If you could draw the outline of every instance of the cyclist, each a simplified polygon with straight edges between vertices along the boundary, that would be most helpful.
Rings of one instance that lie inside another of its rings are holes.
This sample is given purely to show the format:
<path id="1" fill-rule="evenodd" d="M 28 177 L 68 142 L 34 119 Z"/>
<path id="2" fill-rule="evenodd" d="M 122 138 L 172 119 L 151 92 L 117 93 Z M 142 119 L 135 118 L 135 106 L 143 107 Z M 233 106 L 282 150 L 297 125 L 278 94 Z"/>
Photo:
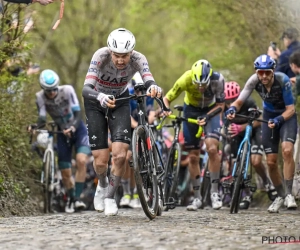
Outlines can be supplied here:
<path id="1" fill-rule="evenodd" d="M 274 185 L 278 195 L 267 211 L 273 213 L 277 212 L 285 201 L 287 208 L 296 208 L 297 205 L 292 195 L 293 177 L 295 167 L 295 163 L 293 158 L 294 144 L 296 139 L 297 129 L 297 117 L 295 112 L 294 99 L 292 93 L 292 87 L 289 78 L 283 73 L 274 71 L 276 64 L 274 60 L 269 55 L 260 55 L 254 62 L 254 66 L 256 73 L 251 76 L 246 83 L 245 86 L 237 100 L 231 104 L 230 108 L 226 112 L 227 119 L 233 119 L 236 112 L 240 110 L 246 100 L 251 94 L 254 89 L 256 90 L 263 100 L 263 119 L 270 122 L 262 124 L 262 142 L 267 159 L 267 163 L 270 177 Z M 286 188 L 286 193 L 284 190 L 280 173 L 278 167 L 278 148 L 280 139 L 282 148 L 284 180 Z"/>
<path id="2" fill-rule="evenodd" d="M 80 195 L 84 187 L 86 175 L 86 163 L 90 152 L 86 127 L 80 117 L 80 108 L 77 96 L 72 85 L 67 85 L 59 86 L 60 79 L 56 72 L 48 69 L 41 72 L 39 80 L 42 90 L 36 93 L 36 101 L 39 115 L 37 123 L 38 128 L 45 126 L 47 112 L 56 123 L 59 130 L 63 131 L 63 134 L 57 134 L 58 165 L 62 175 L 63 184 L 67 191 L 68 195 L 68 202 L 65 209 L 66 213 L 71 213 L 77 210 L 85 209 L 86 205 L 80 200 Z M 72 146 L 75 146 L 76 152 L 77 171 L 75 177 L 75 187 L 73 181 L 71 169 L 72 151 Z"/>
<path id="3" fill-rule="evenodd" d="M 254 168 L 256 172 L 261 178 L 263 182 L 264 186 L 268 192 L 270 200 L 274 201 L 277 195 L 277 193 L 268 177 L 266 172 L 265 167 L 262 161 L 263 148 L 261 138 L 261 122 L 255 121 L 253 125 L 252 137 L 251 152 L 251 163 Z M 235 159 L 239 146 L 243 139 L 245 134 L 245 130 L 248 123 L 245 118 L 235 117 L 227 127 L 229 133 L 232 137 L 230 145 L 231 150 L 232 158 Z M 225 111 L 229 108 L 232 103 L 237 99 L 240 93 L 240 87 L 238 83 L 233 81 L 225 82 Z M 243 115 L 249 115 L 249 108 L 258 108 L 254 100 L 250 97 L 246 99 L 241 108 L 237 113 Z M 246 196 L 244 196 L 240 204 L 240 209 L 248 209 L 252 199 L 249 189 L 246 189 Z"/>
<path id="4" fill-rule="evenodd" d="M 218 187 L 220 171 L 220 158 L 218 151 L 219 137 L 214 131 L 220 127 L 220 116 L 215 116 L 206 123 L 205 116 L 217 108 L 220 107 L 224 108 L 224 79 L 221 73 L 213 71 L 210 63 L 206 60 L 199 60 L 193 64 L 192 68 L 184 73 L 175 83 L 171 90 L 166 95 L 164 98 L 165 105 L 169 107 L 171 102 L 177 98 L 185 90 L 184 105 L 184 117 L 195 118 L 201 116 L 205 119 L 200 120 L 198 124 L 205 127 L 205 141 L 206 147 L 209 157 L 209 162 L 210 176 L 212 185 L 211 192 L 212 207 L 219 210 L 222 206 L 221 198 L 218 192 Z M 200 145 L 200 139 L 196 138 L 195 136 L 198 130 L 198 125 L 183 122 L 183 129 L 185 141 L 185 149 L 189 151 L 189 169 L 195 197 L 192 204 L 187 207 L 187 210 L 191 211 L 195 211 L 202 206 L 200 191 L 200 169 L 199 165 Z"/>
<path id="5" fill-rule="evenodd" d="M 94 158 L 94 167 L 99 180 L 94 199 L 95 209 L 100 212 L 105 212 L 105 215 L 116 215 L 118 211 L 117 205 L 113 197 L 123 175 L 127 152 L 131 139 L 131 134 L 130 111 L 129 100 L 115 102 L 116 97 L 121 98 L 129 95 L 127 87 L 128 83 L 132 78 L 136 72 L 140 72 L 144 83 L 147 88 L 147 94 L 153 98 L 161 96 L 161 88 L 157 86 L 151 73 L 149 67 L 146 57 L 139 52 L 134 51 L 135 43 L 135 37 L 128 29 L 120 28 L 111 32 L 107 40 L 107 47 L 100 48 L 94 53 L 86 76 L 82 93 L 84 100 L 90 145 Z M 109 151 L 107 143 L 108 129 L 110 128 L 112 144 L 112 157 L 113 163 L 109 180 L 107 178 L 107 165 L 109 158 Z M 105 115 L 108 109 L 111 109 L 112 114 L 116 117 L 115 120 L 106 120 Z"/>

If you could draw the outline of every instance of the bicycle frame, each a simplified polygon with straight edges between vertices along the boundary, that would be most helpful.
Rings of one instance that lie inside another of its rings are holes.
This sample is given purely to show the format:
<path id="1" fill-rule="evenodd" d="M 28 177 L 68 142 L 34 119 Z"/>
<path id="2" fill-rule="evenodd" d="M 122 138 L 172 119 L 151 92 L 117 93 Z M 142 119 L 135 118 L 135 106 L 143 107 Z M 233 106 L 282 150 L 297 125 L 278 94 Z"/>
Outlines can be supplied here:
<path id="1" fill-rule="evenodd" d="M 46 148 L 43 157 L 43 164 L 45 164 L 47 155 L 49 152 L 51 159 L 51 170 L 50 168 L 51 173 L 50 191 L 52 192 L 55 186 L 59 184 L 59 180 L 56 182 L 54 182 L 55 178 L 56 168 L 55 162 L 54 143 L 54 133 L 58 133 L 54 131 L 53 132 L 54 127 L 52 127 L 52 131 L 46 130 L 37 129 L 36 131 L 39 133 L 48 133 L 47 147 Z M 41 184 L 44 184 L 44 169 L 42 169 L 41 178 Z"/>
<path id="2" fill-rule="evenodd" d="M 55 186 L 59 184 L 59 181 L 58 181 L 55 183 L 54 184 L 56 168 L 55 163 L 55 158 L 53 146 L 53 141 L 54 139 L 53 134 L 49 133 L 48 142 L 47 147 L 44 153 L 43 162 L 44 164 L 46 161 L 46 156 L 48 152 L 50 153 L 51 157 L 51 183 L 50 190 L 48 191 L 53 191 L 54 187 Z M 41 177 L 41 182 L 43 179 L 43 177 Z M 42 174 L 44 174 L 43 172 L 42 170 Z"/>
<path id="3" fill-rule="evenodd" d="M 237 168 L 236 170 L 236 167 L 237 163 L 241 155 L 242 148 L 243 148 L 245 143 L 247 143 L 248 148 L 247 153 L 246 165 L 244 169 L 245 169 L 243 179 L 246 180 L 249 166 L 250 161 L 251 147 L 251 139 L 253 127 L 252 126 L 252 120 L 250 125 L 249 123 L 246 127 L 245 134 L 245 135 L 241 143 L 240 143 L 237 155 L 238 156 L 236 161 L 235 161 L 232 173 L 232 176 L 235 176 Z"/>

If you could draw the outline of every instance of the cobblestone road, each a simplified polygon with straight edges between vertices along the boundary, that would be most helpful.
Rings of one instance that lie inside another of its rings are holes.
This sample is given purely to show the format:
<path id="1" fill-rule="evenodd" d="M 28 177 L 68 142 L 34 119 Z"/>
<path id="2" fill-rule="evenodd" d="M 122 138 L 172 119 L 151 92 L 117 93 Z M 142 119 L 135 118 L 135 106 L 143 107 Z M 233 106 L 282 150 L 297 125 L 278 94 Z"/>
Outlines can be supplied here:
<path id="1" fill-rule="evenodd" d="M 280 244 L 268 244 L 268 241 L 273 242 L 277 236 L 277 241 L 284 241 L 293 240 L 292 235 L 299 241 L 300 233 L 300 211 L 282 211 L 278 214 L 268 214 L 266 210 L 257 210 L 253 209 L 236 214 L 231 215 L 227 208 L 218 211 L 210 210 L 199 210 L 195 212 L 188 212 L 182 207 L 178 207 L 174 210 L 165 213 L 161 216 L 150 222 L 141 210 L 120 209 L 117 217 L 105 217 L 103 213 L 87 212 L 72 214 L 56 214 L 47 216 L 0 218 L 0 249 L 47 249 L 51 250 L 68 249 L 155 249 L 161 250 L 166 249 L 202 249 L 300 249 L 300 243 Z M 265 235 L 265 241 L 262 245 L 262 239 Z"/>

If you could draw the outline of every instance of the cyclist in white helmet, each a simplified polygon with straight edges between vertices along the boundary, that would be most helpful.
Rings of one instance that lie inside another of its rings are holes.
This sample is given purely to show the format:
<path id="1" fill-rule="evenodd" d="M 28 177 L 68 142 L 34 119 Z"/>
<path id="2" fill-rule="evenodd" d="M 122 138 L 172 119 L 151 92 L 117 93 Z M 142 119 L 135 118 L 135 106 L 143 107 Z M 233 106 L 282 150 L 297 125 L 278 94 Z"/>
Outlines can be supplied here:
<path id="1" fill-rule="evenodd" d="M 80 115 L 80 108 L 77 96 L 74 89 L 71 85 L 67 85 L 59 86 L 60 79 L 56 72 L 48 69 L 42 71 L 40 75 L 40 85 L 42 90 L 36 93 L 36 101 L 39 115 L 37 125 L 38 129 L 46 125 L 46 114 L 48 113 L 58 126 L 58 130 L 63 131 L 63 134 L 57 134 L 58 165 L 61 172 L 64 186 L 68 193 L 68 202 L 65 211 L 71 213 L 76 210 L 83 210 L 86 206 L 80 199 L 80 195 L 83 189 L 86 176 L 86 163 L 91 152 L 89 146 L 87 131 L 86 127 L 83 122 Z M 76 152 L 77 169 L 75 177 L 75 185 L 74 185 L 71 171 L 72 149 L 74 145 Z"/>
<path id="2" fill-rule="evenodd" d="M 105 211 L 105 215 L 116 215 L 118 211 L 117 205 L 114 199 L 114 195 L 125 169 L 126 156 L 131 139 L 131 125 L 129 100 L 117 102 L 115 102 L 115 98 L 121 98 L 129 95 L 127 85 L 137 71 L 139 72 L 147 89 L 147 94 L 153 98 L 161 96 L 161 88 L 157 86 L 150 71 L 147 59 L 144 55 L 134 50 L 136 42 L 133 34 L 128 30 L 123 28 L 119 28 L 110 33 L 107 40 L 107 47 L 100 48 L 93 55 L 86 77 L 82 93 L 83 94 L 90 145 L 94 158 L 94 167 L 98 177 L 98 184 L 94 199 L 94 204 L 95 210 L 101 212 Z M 113 163 L 109 180 L 107 177 L 107 166 L 109 158 L 108 140 L 108 127 L 111 133 Z M 111 110 L 116 119 L 112 120 L 106 119 L 105 115 L 107 108 Z"/>

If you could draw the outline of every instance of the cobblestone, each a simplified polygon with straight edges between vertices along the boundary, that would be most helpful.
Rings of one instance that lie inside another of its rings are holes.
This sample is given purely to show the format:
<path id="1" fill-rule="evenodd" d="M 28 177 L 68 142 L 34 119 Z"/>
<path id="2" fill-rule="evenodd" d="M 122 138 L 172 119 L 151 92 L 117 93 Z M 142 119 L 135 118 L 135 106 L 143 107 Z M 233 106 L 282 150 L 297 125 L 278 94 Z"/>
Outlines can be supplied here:
<path id="1" fill-rule="evenodd" d="M 33 217 L 20 217 L 0 218 L 0 249 L 16 249 L 20 250 L 43 249 L 55 250 L 64 249 L 85 249 L 156 249 L 161 250 L 170 249 L 174 250 L 181 249 L 289 249 L 300 249 L 300 243 L 280 244 L 268 244 L 268 239 L 272 243 L 278 235 L 277 241 L 284 240 L 284 236 L 290 237 L 294 236 L 299 242 L 300 232 L 300 212 L 283 210 L 278 214 L 269 214 L 265 209 L 252 209 L 235 214 L 229 214 L 229 209 L 225 208 L 218 211 L 210 210 L 199 210 L 195 212 L 188 212 L 182 206 L 164 213 L 153 221 L 149 221 L 142 210 L 120 209 L 118 215 L 114 217 L 105 217 L 103 213 L 91 212 L 86 212 L 71 214 L 58 214 Z M 263 245 L 262 237 L 266 237 Z"/>

